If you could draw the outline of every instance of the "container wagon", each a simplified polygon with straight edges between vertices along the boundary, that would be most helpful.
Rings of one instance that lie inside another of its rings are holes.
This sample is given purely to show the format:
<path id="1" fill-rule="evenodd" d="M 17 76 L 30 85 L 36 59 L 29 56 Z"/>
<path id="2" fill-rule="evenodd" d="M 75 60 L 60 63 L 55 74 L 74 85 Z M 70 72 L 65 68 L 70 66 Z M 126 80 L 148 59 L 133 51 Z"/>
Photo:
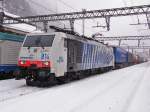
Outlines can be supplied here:
<path id="1" fill-rule="evenodd" d="M 115 59 L 115 69 L 123 68 L 124 67 L 128 66 L 128 52 L 124 49 L 117 46 L 113 46 L 113 50 Z"/>
<path id="2" fill-rule="evenodd" d="M 17 35 L 9 33 L 6 33 L 0 32 L 0 79 L 10 78 L 13 77 L 13 74 L 17 68 L 17 60 L 20 48 L 22 43 L 24 39 L 24 37 L 22 36 Z"/>
<path id="3" fill-rule="evenodd" d="M 134 64 L 135 64 L 135 58 L 133 54 L 129 52 L 128 53 L 128 66 L 130 66 Z"/>
<path id="4" fill-rule="evenodd" d="M 139 63 L 143 63 L 147 61 L 147 59 L 145 57 L 139 56 Z"/>

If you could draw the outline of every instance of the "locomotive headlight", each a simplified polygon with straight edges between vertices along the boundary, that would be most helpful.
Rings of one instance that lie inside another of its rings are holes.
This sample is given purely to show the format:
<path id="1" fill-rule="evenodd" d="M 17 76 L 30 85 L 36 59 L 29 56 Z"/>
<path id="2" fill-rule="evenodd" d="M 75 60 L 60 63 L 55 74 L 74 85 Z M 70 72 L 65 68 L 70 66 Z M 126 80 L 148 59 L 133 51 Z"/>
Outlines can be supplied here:
<path id="1" fill-rule="evenodd" d="M 22 60 L 20 63 L 20 64 L 24 64 Z"/>
<path id="2" fill-rule="evenodd" d="M 25 64 L 25 61 L 21 61 L 20 64 Z"/>
<path id="3" fill-rule="evenodd" d="M 44 65 L 48 66 L 49 64 L 49 62 L 44 62 Z"/>

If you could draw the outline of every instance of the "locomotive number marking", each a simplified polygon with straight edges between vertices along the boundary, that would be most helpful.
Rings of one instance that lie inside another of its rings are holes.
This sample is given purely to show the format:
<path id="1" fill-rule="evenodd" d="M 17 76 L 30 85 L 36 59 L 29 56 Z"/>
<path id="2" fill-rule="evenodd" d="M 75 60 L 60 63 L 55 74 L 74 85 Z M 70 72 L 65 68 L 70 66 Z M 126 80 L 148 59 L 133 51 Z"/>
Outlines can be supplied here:
<path id="1" fill-rule="evenodd" d="M 42 60 L 49 59 L 49 57 L 48 53 L 41 53 L 41 58 Z"/>

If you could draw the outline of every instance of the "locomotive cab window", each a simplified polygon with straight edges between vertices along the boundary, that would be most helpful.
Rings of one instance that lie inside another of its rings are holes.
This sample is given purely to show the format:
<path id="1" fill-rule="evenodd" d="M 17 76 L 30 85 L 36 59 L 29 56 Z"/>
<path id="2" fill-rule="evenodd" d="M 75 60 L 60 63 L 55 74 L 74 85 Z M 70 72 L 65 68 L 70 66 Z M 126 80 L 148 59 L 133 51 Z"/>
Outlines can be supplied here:
<path id="1" fill-rule="evenodd" d="M 51 47 L 52 46 L 55 35 L 36 35 L 32 36 L 27 36 L 27 39 L 26 37 L 25 41 L 23 45 L 23 47 Z"/>

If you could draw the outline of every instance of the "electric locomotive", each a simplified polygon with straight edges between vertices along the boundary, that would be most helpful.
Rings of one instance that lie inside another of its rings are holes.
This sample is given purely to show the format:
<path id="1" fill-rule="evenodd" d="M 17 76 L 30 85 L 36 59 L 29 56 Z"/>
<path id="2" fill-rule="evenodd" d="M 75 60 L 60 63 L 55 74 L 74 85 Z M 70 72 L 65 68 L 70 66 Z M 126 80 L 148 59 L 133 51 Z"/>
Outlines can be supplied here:
<path id="1" fill-rule="evenodd" d="M 81 77 L 86 76 L 93 74 L 98 73 L 112 69 L 114 66 L 114 59 L 113 48 L 103 44 L 95 40 L 84 37 L 82 37 L 78 35 L 66 32 L 62 32 L 60 31 L 58 32 L 51 33 L 33 34 L 28 34 L 25 39 L 22 45 L 19 56 L 18 61 L 18 65 L 20 69 L 17 74 L 17 79 L 24 78 L 26 79 L 26 83 L 27 85 L 44 86 L 50 85 L 50 84 L 58 82 L 67 82 L 71 80 L 83 78 Z"/>
<path id="2" fill-rule="evenodd" d="M 0 79 L 12 78 L 14 77 L 13 75 L 16 70 L 17 68 L 18 70 L 17 64 L 17 60 L 19 53 L 20 48 L 24 39 L 24 37 L 20 35 L 12 34 L 13 33 L 0 32 Z"/>

